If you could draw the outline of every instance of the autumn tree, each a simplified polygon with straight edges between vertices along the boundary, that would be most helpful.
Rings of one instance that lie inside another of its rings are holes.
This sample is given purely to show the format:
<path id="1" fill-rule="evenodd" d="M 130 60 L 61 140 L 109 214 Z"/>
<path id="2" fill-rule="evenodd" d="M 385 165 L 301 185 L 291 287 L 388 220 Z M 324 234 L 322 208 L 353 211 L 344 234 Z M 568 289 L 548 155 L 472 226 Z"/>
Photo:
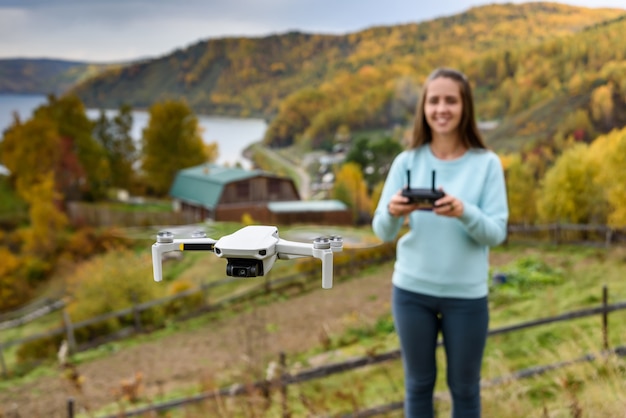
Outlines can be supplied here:
<path id="1" fill-rule="evenodd" d="M 607 221 L 610 226 L 617 227 L 622 227 L 626 226 L 626 170 L 623 168 L 626 167 L 626 128 L 618 131 L 616 130 L 597 139 L 589 146 L 590 150 L 589 157 L 593 160 L 598 167 L 599 171 L 597 179 L 598 189 L 602 191 L 609 207 Z"/>
<path id="2" fill-rule="evenodd" d="M 565 151 L 556 161 L 554 165 L 547 171 L 539 192 L 538 203 L 538 213 L 541 220 L 551 222 L 586 223 L 605 223 L 606 206 L 602 191 L 597 185 L 595 180 L 599 171 L 599 166 L 588 155 L 588 145 L 580 143 Z"/>
<path id="3" fill-rule="evenodd" d="M 163 196 L 167 193 L 176 174 L 181 169 L 197 165 L 206 161 L 205 149 L 198 119 L 186 102 L 178 100 L 168 100 L 154 104 L 149 110 L 149 123 L 143 132 L 142 141 L 142 152 L 141 167 L 145 182 L 154 194 L 158 196 Z"/>
<path id="4" fill-rule="evenodd" d="M 524 162 L 519 154 L 507 156 L 503 158 L 503 166 L 505 170 L 509 210 L 509 222 L 513 223 L 534 224 L 536 216 L 536 192 L 537 184 L 532 167 Z"/>
<path id="5" fill-rule="evenodd" d="M 56 124 L 48 118 L 34 118 L 26 122 L 15 121 L 4 134 L 3 140 L 0 144 L 2 151 L 2 162 L 10 172 L 10 180 L 19 196 L 24 199 L 37 184 L 42 181 L 43 177 L 51 172 L 55 172 L 61 158 L 61 141 Z"/>
<path id="6" fill-rule="evenodd" d="M 0 245 L 0 259 L 3 261 L 0 264 L 0 312 L 2 312 L 17 308 L 29 299 L 32 293 L 32 289 L 29 285 L 27 281 L 23 280 L 20 270 L 21 265 L 20 258 L 14 254 L 6 247 Z"/>
<path id="7" fill-rule="evenodd" d="M 27 255 L 35 256 L 37 258 L 46 260 L 52 258 L 61 244 L 60 238 L 68 224 L 67 216 L 53 203 L 59 200 L 58 192 L 55 190 L 54 181 L 54 174 L 51 172 L 42 176 L 41 181 L 31 187 L 24 197 L 29 206 L 29 214 L 30 222 L 28 227 L 21 231 L 23 242 L 22 252 Z"/>
<path id="8" fill-rule="evenodd" d="M 295 143 L 300 135 L 308 128 L 312 120 L 316 115 L 327 107 L 329 103 L 329 98 L 326 93 L 312 88 L 305 88 L 288 96 L 281 104 L 278 115 L 273 119 L 265 133 L 264 140 L 264 144 L 274 147 L 282 147 L 289 146 Z"/>
<path id="9" fill-rule="evenodd" d="M 367 192 L 367 185 L 363 178 L 361 167 L 357 164 L 352 162 L 343 164 L 336 174 L 334 185 L 331 194 L 333 198 L 341 201 L 347 205 L 352 212 L 354 221 L 358 223 L 367 221 L 371 212 L 371 208 L 370 199 Z"/>
<path id="10" fill-rule="evenodd" d="M 60 141 L 61 154 L 55 171 L 57 187 L 65 200 L 97 200 L 105 197 L 111 173 L 105 150 L 92 136 L 94 123 L 87 117 L 86 110 L 82 102 L 75 96 L 70 95 L 60 98 L 50 95 L 47 104 L 36 109 L 32 119 L 46 119 L 52 122 L 56 128 Z"/>
<path id="11" fill-rule="evenodd" d="M 613 90 L 611 84 L 605 84 L 594 89 L 592 93 L 590 106 L 593 119 L 600 124 L 606 129 L 612 127 L 614 109 L 613 96 Z"/>

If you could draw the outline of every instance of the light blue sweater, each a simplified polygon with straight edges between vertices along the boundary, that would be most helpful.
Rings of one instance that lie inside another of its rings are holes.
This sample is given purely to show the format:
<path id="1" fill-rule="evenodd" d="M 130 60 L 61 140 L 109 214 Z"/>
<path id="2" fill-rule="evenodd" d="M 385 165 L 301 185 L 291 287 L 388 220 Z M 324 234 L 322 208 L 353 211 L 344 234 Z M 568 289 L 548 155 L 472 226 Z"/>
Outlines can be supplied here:
<path id="1" fill-rule="evenodd" d="M 372 223 L 375 234 L 384 241 L 394 241 L 402 227 L 403 219 L 391 216 L 387 208 L 390 198 L 407 184 L 407 170 L 411 170 L 411 188 L 431 188 L 432 169 L 436 171 L 436 188 L 441 188 L 463 202 L 465 212 L 457 219 L 437 215 L 431 211 L 415 210 L 409 216 L 410 230 L 398 240 L 396 259 L 392 281 L 394 285 L 405 290 L 441 297 L 466 298 L 479 298 L 488 295 L 489 247 L 502 243 L 507 235 L 508 208 L 505 181 L 500 159 L 490 150 L 472 149 L 456 160 L 441 160 L 434 156 L 428 144 L 415 149 L 404 151 L 397 156 L 390 169 Z"/>

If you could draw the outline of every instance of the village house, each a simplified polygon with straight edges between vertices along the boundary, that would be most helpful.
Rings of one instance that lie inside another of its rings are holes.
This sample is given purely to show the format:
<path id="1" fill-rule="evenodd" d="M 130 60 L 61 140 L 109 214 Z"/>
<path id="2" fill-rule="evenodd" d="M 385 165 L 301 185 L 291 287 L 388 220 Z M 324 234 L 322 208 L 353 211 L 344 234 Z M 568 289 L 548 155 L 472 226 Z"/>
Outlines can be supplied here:
<path id="1" fill-rule="evenodd" d="M 244 215 L 249 215 L 254 221 L 267 224 L 281 224 L 310 223 L 328 225 L 346 225 L 352 223 L 352 214 L 345 204 L 336 200 L 302 201 L 293 180 L 260 170 L 248 170 L 236 167 L 226 167 L 213 164 L 203 164 L 181 170 L 177 173 L 169 193 L 173 200 L 174 210 L 191 214 L 193 220 L 199 222 L 209 219 L 216 221 L 229 221 L 240 222 Z"/>

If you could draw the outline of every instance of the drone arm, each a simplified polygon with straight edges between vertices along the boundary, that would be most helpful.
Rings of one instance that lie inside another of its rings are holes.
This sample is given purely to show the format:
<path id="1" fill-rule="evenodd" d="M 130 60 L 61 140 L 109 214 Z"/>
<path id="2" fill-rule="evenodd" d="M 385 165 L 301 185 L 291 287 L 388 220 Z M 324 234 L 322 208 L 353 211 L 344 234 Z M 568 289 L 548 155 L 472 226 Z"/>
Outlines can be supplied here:
<path id="1" fill-rule="evenodd" d="M 208 238 L 175 239 L 171 240 L 166 238 L 165 241 L 158 241 L 152 245 L 152 256 L 154 280 L 158 282 L 162 281 L 162 254 L 167 252 L 176 251 L 213 251 L 215 242 L 215 240 Z"/>
<path id="2" fill-rule="evenodd" d="M 290 259 L 304 257 L 309 256 L 313 256 L 313 249 L 310 244 L 303 243 L 283 240 L 281 239 L 276 245 L 276 252 L 279 259 Z"/>
<path id="3" fill-rule="evenodd" d="M 173 242 L 169 243 L 156 243 L 152 245 L 152 253 L 153 271 L 154 281 L 158 282 L 162 281 L 163 276 L 162 273 L 162 253 L 169 252 L 177 250 L 178 244 Z"/>
<path id="4" fill-rule="evenodd" d="M 332 288 L 333 284 L 333 254 L 332 250 L 328 249 L 313 249 L 313 257 L 318 258 L 322 261 L 322 288 L 327 289 Z"/>
<path id="5" fill-rule="evenodd" d="M 330 246 L 330 244 L 328 244 L 327 248 L 317 248 L 308 244 L 290 241 L 280 240 L 276 245 L 276 251 L 279 259 L 290 259 L 308 256 L 312 256 L 321 260 L 322 262 L 322 286 L 324 289 L 328 289 L 332 288 L 333 278 L 333 251 Z"/>

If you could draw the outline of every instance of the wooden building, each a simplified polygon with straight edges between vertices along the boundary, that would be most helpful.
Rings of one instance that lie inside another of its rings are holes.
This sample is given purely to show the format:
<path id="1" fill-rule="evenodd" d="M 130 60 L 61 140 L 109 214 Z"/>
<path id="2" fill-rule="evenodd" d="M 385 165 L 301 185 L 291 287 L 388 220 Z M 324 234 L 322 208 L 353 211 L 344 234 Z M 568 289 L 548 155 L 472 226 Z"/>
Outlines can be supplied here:
<path id="1" fill-rule="evenodd" d="M 333 225 L 344 225 L 352 223 L 352 215 L 346 205 L 336 200 L 314 201 L 302 201 L 293 180 L 259 170 L 247 170 L 240 168 L 225 167 L 213 164 L 205 164 L 185 169 L 178 172 L 169 193 L 174 202 L 174 209 L 191 214 L 193 219 L 199 222 L 209 219 L 217 221 L 229 221 L 240 222 L 245 213 L 257 222 L 273 224 L 311 223 Z"/>

